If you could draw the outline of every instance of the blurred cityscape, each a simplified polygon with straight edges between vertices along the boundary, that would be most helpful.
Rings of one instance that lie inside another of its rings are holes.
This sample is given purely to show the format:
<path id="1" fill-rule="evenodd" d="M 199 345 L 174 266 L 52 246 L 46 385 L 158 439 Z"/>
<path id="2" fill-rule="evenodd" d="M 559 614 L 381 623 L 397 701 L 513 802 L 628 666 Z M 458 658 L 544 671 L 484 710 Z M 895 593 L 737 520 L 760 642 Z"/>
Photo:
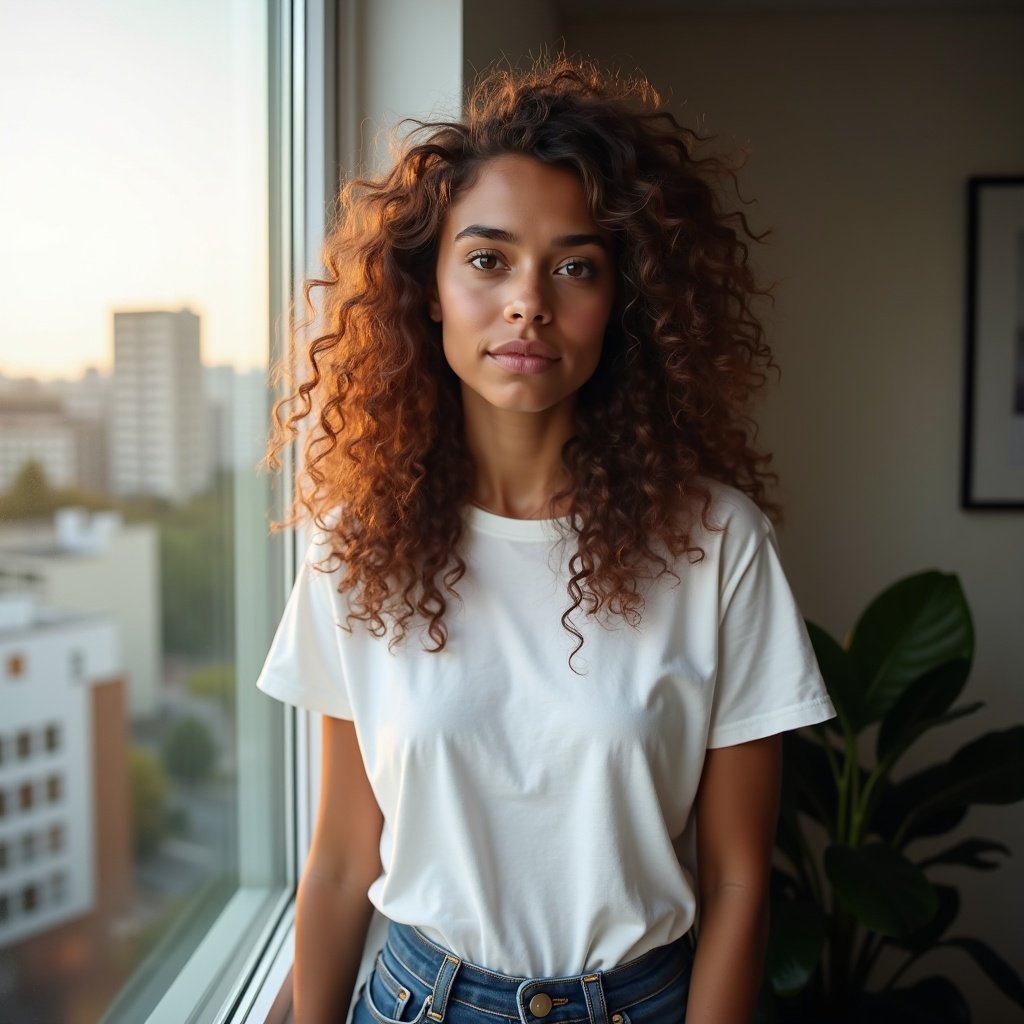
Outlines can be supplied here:
<path id="1" fill-rule="evenodd" d="M 252 474 L 263 453 L 270 406 L 264 373 L 201 363 L 199 317 L 188 309 L 114 312 L 113 372 L 89 369 L 74 381 L 0 377 L 0 1002 L 6 1020 L 75 1024 L 98 1021 L 160 940 L 201 900 L 205 905 L 231 891 L 238 863 L 234 645 L 234 488 L 237 474 Z"/>

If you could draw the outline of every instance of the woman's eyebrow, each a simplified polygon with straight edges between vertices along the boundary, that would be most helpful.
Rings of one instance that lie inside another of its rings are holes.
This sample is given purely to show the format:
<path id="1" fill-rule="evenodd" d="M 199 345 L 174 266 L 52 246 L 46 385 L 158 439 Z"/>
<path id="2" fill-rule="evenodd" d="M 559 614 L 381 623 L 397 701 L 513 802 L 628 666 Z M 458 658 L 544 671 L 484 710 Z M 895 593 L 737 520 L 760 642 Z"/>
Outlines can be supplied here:
<path id="1" fill-rule="evenodd" d="M 515 244 L 519 242 L 518 236 L 511 232 L 504 229 L 478 224 L 472 224 L 458 232 L 454 238 L 455 242 L 468 237 Z M 552 238 L 552 245 L 556 248 L 563 248 L 587 245 L 594 245 L 607 249 L 606 241 L 600 235 L 592 233 L 575 233 Z"/>

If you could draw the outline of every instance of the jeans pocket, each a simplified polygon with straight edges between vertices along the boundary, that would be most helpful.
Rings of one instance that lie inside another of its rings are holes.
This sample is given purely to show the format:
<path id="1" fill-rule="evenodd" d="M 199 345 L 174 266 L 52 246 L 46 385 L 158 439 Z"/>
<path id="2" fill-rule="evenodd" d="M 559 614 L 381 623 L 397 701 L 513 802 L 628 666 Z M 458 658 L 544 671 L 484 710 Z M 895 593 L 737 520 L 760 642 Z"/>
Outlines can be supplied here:
<path id="1" fill-rule="evenodd" d="M 653 992 L 637 991 L 633 997 L 624 999 L 621 1006 L 609 1006 L 609 1019 L 612 1024 L 684 1024 L 688 999 L 691 965 L 687 964 L 669 983 Z"/>
<path id="2" fill-rule="evenodd" d="M 382 954 L 378 954 L 374 967 L 365 985 L 362 996 L 369 1014 L 377 1024 L 419 1024 L 425 1017 L 429 1004 L 429 993 L 420 990 L 421 986 L 400 979 L 386 964 Z"/>

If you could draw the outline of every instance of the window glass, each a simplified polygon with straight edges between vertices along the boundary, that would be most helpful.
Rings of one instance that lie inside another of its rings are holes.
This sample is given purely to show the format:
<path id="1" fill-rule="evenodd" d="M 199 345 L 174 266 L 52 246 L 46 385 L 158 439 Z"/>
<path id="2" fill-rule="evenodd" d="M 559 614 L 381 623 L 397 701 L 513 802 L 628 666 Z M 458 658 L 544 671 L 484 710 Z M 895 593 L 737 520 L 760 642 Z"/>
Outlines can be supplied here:
<path id="1" fill-rule="evenodd" d="M 144 1021 L 229 909 L 232 928 L 218 932 L 219 977 L 231 979 L 277 911 L 287 890 L 283 712 L 251 686 L 280 609 L 281 542 L 267 538 L 272 509 L 268 480 L 258 470 L 272 401 L 266 382 L 276 295 L 271 292 L 272 211 L 288 202 L 270 191 L 282 136 L 274 111 L 271 76 L 284 5 L 245 0 L 40 0 L 29 4 L 0 2 L 0 467 L 0 1018 L 47 1022 Z"/>

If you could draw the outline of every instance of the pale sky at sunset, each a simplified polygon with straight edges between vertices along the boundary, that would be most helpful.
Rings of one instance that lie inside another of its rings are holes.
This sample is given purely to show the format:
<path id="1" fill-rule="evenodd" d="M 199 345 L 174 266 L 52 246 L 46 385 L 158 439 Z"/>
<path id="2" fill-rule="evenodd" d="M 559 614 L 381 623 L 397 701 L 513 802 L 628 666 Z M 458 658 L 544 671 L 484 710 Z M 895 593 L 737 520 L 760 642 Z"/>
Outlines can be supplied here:
<path id="1" fill-rule="evenodd" d="M 266 362 L 266 44 L 262 2 L 255 0 L 0 0 L 0 374 L 74 377 L 86 364 L 108 368 L 112 360 L 112 309 L 192 307 L 202 318 L 203 362 L 252 367 Z"/>

